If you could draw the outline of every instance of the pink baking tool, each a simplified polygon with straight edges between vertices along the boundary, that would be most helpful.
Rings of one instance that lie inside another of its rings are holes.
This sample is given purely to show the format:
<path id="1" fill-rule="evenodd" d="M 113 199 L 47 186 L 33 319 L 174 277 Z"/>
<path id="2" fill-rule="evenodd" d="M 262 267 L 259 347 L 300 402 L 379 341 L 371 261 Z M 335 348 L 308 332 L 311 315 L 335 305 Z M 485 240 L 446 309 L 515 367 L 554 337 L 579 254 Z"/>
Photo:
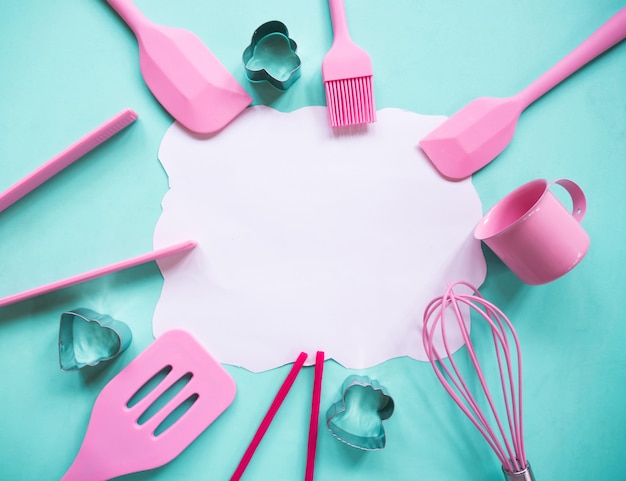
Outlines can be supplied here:
<path id="1" fill-rule="evenodd" d="M 107 0 L 134 32 L 139 46 L 140 67 L 146 84 L 163 107 L 181 124 L 195 133 L 206 134 L 217 132 L 230 122 L 252 102 L 251 98 L 239 83 L 196 35 L 184 29 L 156 25 L 144 16 L 131 0 Z"/>
<path id="2" fill-rule="evenodd" d="M 100 481 L 161 466 L 175 458 L 209 426 L 234 400 L 237 389 L 232 378 L 216 360 L 187 332 L 180 330 L 170 330 L 161 335 L 103 388 L 95 402 L 84 440 L 77 456 L 61 481 Z"/>
<path id="3" fill-rule="evenodd" d="M 139 116 L 131 109 L 125 109 L 108 120 L 35 170 L 0 194 L 0 213 L 21 198 L 99 145 L 135 121 Z"/>
<path id="4" fill-rule="evenodd" d="M 519 116 L 533 102 L 580 68 L 608 49 L 626 38 L 626 8 L 623 8 L 574 50 L 518 94 L 505 98 L 484 97 L 472 101 L 419 141 L 419 145 L 440 173 L 444 176 L 454 180 L 468 177 L 489 163 L 504 150 L 513 137 Z"/>
<path id="5" fill-rule="evenodd" d="M 282 404 L 294 383 L 302 367 L 308 356 L 305 352 L 301 352 L 295 362 L 280 388 L 271 405 L 251 441 L 234 473 L 231 478 L 231 481 L 239 481 L 243 475 L 257 448 Z"/>
<path id="6" fill-rule="evenodd" d="M 313 481 L 317 443 L 320 406 L 322 387 L 322 383 L 325 355 L 323 351 L 317 351 L 316 356 L 311 411 L 308 439 L 307 452 L 307 458 L 305 472 L 305 481 Z"/>
<path id="7" fill-rule="evenodd" d="M 432 300 L 425 309 L 422 333 L 426 353 L 437 377 L 446 391 L 461 410 L 478 430 L 500 461 L 506 481 L 535 481 L 526 455 L 523 430 L 522 387 L 522 360 L 519 340 L 511 322 L 498 307 L 484 299 L 477 289 L 467 282 L 461 281 L 449 285 L 442 296 Z M 488 332 L 477 330 L 486 335 L 487 346 L 478 349 L 479 342 L 471 339 L 467 322 L 461 313 L 462 307 L 469 307 L 472 313 L 472 321 L 486 325 Z M 447 332 L 460 330 L 465 342 L 465 349 L 456 353 L 449 346 Z M 489 367 L 495 370 L 500 376 L 489 376 Z M 499 378 L 499 383 L 490 381 Z"/>
<path id="8" fill-rule="evenodd" d="M 0 299 L 0 307 L 2 307 L 71 286 L 94 279 L 98 277 L 160 259 L 191 250 L 198 244 L 194 241 L 189 240 L 184 242 L 159 249 L 122 261 L 61 280 L 54 282 Z"/>
<path id="9" fill-rule="evenodd" d="M 325 56 L 322 65 L 322 72 L 328 108 L 329 120 L 332 127 L 341 127 L 376 122 L 376 112 L 373 91 L 373 71 L 371 59 L 367 53 L 353 42 L 349 34 L 346 17 L 344 0 L 329 0 L 330 9 L 334 38 L 331 48 Z"/>

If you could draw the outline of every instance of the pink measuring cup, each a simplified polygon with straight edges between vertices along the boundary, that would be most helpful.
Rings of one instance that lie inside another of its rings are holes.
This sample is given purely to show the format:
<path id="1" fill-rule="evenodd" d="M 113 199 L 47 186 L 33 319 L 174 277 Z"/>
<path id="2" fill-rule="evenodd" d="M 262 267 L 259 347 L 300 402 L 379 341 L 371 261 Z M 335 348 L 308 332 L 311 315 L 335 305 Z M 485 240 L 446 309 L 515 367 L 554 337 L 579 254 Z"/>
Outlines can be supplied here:
<path id="1" fill-rule="evenodd" d="M 588 235 L 581 225 L 586 209 L 586 198 L 581 188 L 571 180 L 561 179 L 551 182 L 541 179 L 537 179 L 520 186 L 501 200 L 482 217 L 474 231 L 475 238 L 481 240 L 526 284 L 535 285 L 544 284 L 559 278 L 575 267 L 585 255 L 590 243 Z M 567 190 L 572 200 L 572 208 L 571 212 L 560 202 L 550 189 L 553 184 L 558 184 Z"/>

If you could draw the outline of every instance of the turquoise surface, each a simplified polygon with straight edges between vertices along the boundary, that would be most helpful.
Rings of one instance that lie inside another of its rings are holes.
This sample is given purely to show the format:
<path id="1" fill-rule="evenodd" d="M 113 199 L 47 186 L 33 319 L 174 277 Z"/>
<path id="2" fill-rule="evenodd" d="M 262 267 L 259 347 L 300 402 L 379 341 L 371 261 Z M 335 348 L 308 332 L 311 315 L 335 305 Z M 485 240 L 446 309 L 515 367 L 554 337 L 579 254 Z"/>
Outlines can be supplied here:
<path id="1" fill-rule="evenodd" d="M 532 178 L 569 178 L 579 183 L 588 196 L 588 211 L 583 223 L 591 238 L 591 249 L 582 263 L 566 276 L 545 286 L 524 286 L 488 251 L 488 277 L 480 291 L 508 315 L 518 330 L 524 357 L 525 433 L 527 452 L 538 480 L 621 479 L 621 455 L 626 447 L 626 323 L 624 319 L 626 213 L 626 41 L 587 66 L 530 107 L 523 115 L 510 147 L 472 179 L 486 209 L 511 190 Z M 0 5 L 0 192 L 117 112 L 129 106 L 141 115 L 138 121 L 0 215 L 0 297 L 149 251 L 168 180 L 156 157 L 159 142 L 172 121 L 147 90 L 139 70 L 137 44 L 131 32 L 103 0 L 4 0 Z M 153 263 L 0 309 L 0 480 L 59 480 L 79 450 L 94 400 L 102 387 L 152 340 L 151 320 L 163 281 L 157 266 Z M 352 36 L 373 58 L 377 108 L 398 107 L 424 114 L 450 115 L 477 96 L 508 96 L 520 90 L 572 49 L 625 4 L 622 0 L 537 0 L 415 1 L 345 0 Z M 138 7 L 155 22 L 195 31 L 259 103 L 285 111 L 325 103 L 319 66 L 333 39 L 327 5 L 323 0 L 302 2 L 240 0 L 228 2 L 137 0 Z M 381 381 L 393 394 L 397 410 L 386 423 L 387 447 L 375 453 L 357 451 L 334 440 L 320 420 L 316 480 L 502 480 L 501 468 L 492 452 L 438 384 L 430 365 L 402 358 L 359 372 Z M 233 406 L 177 459 L 162 468 L 127 476 L 127 480 L 228 480 L 288 370 L 288 366 L 260 374 L 228 366 L 239 387 Z M 304 368 L 243 477 L 247 480 L 303 480 L 313 368 Z M 75 373 L 60 372 L 56 339 L 61 312 L 86 306 L 127 323 L 133 331 L 133 343 L 119 358 Z M 273 18 L 286 24 L 302 58 L 302 77 L 286 92 L 248 83 L 240 59 L 255 27 Z M 337 399 L 342 381 L 352 373 L 329 360 L 325 370 L 321 412 Z"/>

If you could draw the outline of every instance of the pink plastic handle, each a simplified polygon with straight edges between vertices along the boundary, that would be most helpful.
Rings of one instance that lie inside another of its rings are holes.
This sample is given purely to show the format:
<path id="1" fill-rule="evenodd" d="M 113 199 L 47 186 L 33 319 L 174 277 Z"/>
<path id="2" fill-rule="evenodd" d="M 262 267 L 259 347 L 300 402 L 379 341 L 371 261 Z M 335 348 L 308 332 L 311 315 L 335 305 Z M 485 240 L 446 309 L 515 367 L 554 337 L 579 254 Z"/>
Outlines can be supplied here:
<path id="1" fill-rule="evenodd" d="M 323 373 L 325 353 L 319 350 L 316 354 L 313 391 L 312 398 L 312 404 L 309 428 L 307 452 L 307 457 L 305 473 L 305 481 L 313 481 L 314 477 L 314 469 L 316 453 L 318 433 L 318 429 Z"/>
<path id="2" fill-rule="evenodd" d="M 536 100 L 573 73 L 602 53 L 626 38 L 626 6 L 619 11 L 576 48 L 517 95 L 527 106 Z"/>
<path id="3" fill-rule="evenodd" d="M 61 280 L 0 299 L 0 307 L 2 307 L 74 285 L 94 279 L 101 276 L 140 265 L 152 261 L 176 254 L 188 251 L 196 247 L 197 243 L 194 241 L 185 241 L 185 242 L 160 249 L 100 268 Z"/>
<path id="4" fill-rule="evenodd" d="M 350 39 L 349 31 L 347 23 L 344 0 L 329 0 L 329 5 L 333 30 L 333 36 L 335 40 L 340 39 L 345 42 L 345 40 Z"/>
<path id="5" fill-rule="evenodd" d="M 251 442 L 245 452 L 240 462 L 231 478 L 231 481 L 239 481 L 252 458 L 253 455 L 286 397 L 308 356 L 305 352 L 301 352 L 284 381 L 257 430 Z"/>
<path id="6" fill-rule="evenodd" d="M 1 212 L 81 157 L 129 125 L 137 119 L 138 115 L 132 109 L 125 109 L 108 120 L 86 135 L 9 188 L 0 194 L 0 212 Z"/>
<path id="7" fill-rule="evenodd" d="M 557 184 L 563 187 L 569 194 L 572 200 L 572 216 L 580 223 L 585 215 L 586 211 L 586 198 L 581 188 L 573 181 L 566 179 L 558 179 L 551 184 Z"/>

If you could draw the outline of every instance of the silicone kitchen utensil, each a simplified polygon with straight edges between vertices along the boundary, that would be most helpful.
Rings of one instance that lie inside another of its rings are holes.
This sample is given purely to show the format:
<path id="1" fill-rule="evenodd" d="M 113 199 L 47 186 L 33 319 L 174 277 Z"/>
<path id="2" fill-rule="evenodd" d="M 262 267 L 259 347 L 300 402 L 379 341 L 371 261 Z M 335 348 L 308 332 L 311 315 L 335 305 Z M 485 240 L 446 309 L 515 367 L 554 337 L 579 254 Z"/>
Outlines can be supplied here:
<path id="1" fill-rule="evenodd" d="M 4 210 L 43 183 L 96 147 L 135 121 L 139 116 L 131 109 L 125 109 L 108 120 L 35 170 L 0 194 L 0 213 Z"/>
<path id="2" fill-rule="evenodd" d="M 464 107 L 419 141 L 419 145 L 441 174 L 452 179 L 461 179 L 469 176 L 486 165 L 502 152 L 512 139 L 520 114 L 533 102 L 587 63 L 626 37 L 626 8 L 623 8 L 579 46 L 550 69 L 518 94 L 505 98 L 495 98 L 487 97 L 476 99 Z"/>
<path id="3" fill-rule="evenodd" d="M 236 481 L 240 480 L 252 457 L 275 416 L 286 397 L 308 356 L 306 353 L 302 352 L 299 355 L 287 376 L 256 432 L 251 442 L 245 452 L 240 462 L 231 478 L 231 481 Z"/>
<path id="4" fill-rule="evenodd" d="M 187 332 L 180 330 L 171 330 L 161 335 L 103 388 L 95 402 L 84 440 L 77 457 L 61 481 L 98 481 L 162 466 L 176 457 L 210 425 L 233 402 L 237 389 L 232 378 L 212 356 Z"/>
<path id="5" fill-rule="evenodd" d="M 330 11 L 334 35 L 333 43 L 330 50 L 323 59 L 322 70 L 330 123 L 332 127 L 347 126 L 374 122 L 376 118 L 373 90 L 373 70 L 371 60 L 368 54 L 354 43 L 349 34 L 346 18 L 344 0 L 329 0 Z"/>
<path id="6" fill-rule="evenodd" d="M 210 134 L 218 131 L 230 122 L 250 104 L 252 99 L 238 82 L 197 36 L 187 30 L 157 25 L 146 18 L 130 0 L 107 0 L 134 32 L 139 46 L 140 67 L 146 84 L 160 103 L 176 120 L 191 131 L 201 134 Z"/>
<path id="7" fill-rule="evenodd" d="M 305 473 L 305 481 L 313 481 L 318 433 L 319 416 L 321 396 L 325 353 L 319 350 L 316 354 L 313 391 L 312 396 L 312 402 L 307 449 L 307 457 Z"/>
<path id="8" fill-rule="evenodd" d="M 326 414 L 326 425 L 331 434 L 340 441 L 352 447 L 367 451 L 380 450 L 386 446 L 386 434 L 384 429 L 383 422 L 391 417 L 395 408 L 395 403 L 385 387 L 378 382 L 366 376 L 356 375 L 349 375 L 342 384 L 342 395 L 340 400 L 330 406 Z"/>
<path id="9" fill-rule="evenodd" d="M 94 279 L 98 277 L 159 259 L 188 251 L 196 246 L 196 241 L 186 241 L 184 242 L 159 249 L 122 261 L 61 280 L 54 282 L 0 299 L 0 307 L 2 307 L 54 291 Z"/>
<path id="10" fill-rule="evenodd" d="M 546 284 L 564 275 L 580 263 L 588 251 L 590 240 L 581 223 L 586 211 L 586 198 L 581 188 L 571 180 L 561 179 L 551 182 L 541 179 L 536 179 L 521 186 L 506 196 L 487 212 L 474 229 L 474 237 L 484 242 L 523 282 L 532 285 Z M 572 206 L 571 211 L 566 208 L 551 191 L 551 187 L 556 184 L 564 188 L 571 198 Z"/>
<path id="11" fill-rule="evenodd" d="M 266 81 L 276 88 L 282 90 L 288 89 L 301 75 L 301 60 L 296 53 L 297 45 L 295 41 L 289 37 L 288 28 L 281 21 L 269 21 L 258 27 L 253 34 L 250 45 L 244 50 L 242 58 L 247 77 L 254 82 Z"/>
<path id="12" fill-rule="evenodd" d="M 502 464 L 504 474 L 507 481 L 533 481 L 534 477 L 527 459 L 524 444 L 522 410 L 522 364 L 519 340 L 512 324 L 499 308 L 484 299 L 475 287 L 466 282 L 456 282 L 448 287 L 443 295 L 431 301 L 425 309 L 422 333 L 425 350 L 436 375 L 446 391 L 483 436 Z M 500 378 L 496 386 L 489 386 L 488 377 L 482 367 L 488 365 L 482 357 L 483 350 L 476 349 L 470 338 L 467 325 L 461 313 L 461 305 L 467 305 L 475 315 L 472 319 L 486 323 L 489 330 Z M 467 347 L 453 356 L 447 341 L 446 331 L 450 322 L 460 329 Z M 498 408 L 503 405 L 507 424 L 498 413 Z M 460 354 L 468 354 L 468 362 L 460 358 Z M 456 293 L 455 289 L 470 291 L 466 294 Z M 492 419 L 495 426 L 489 425 Z"/>

